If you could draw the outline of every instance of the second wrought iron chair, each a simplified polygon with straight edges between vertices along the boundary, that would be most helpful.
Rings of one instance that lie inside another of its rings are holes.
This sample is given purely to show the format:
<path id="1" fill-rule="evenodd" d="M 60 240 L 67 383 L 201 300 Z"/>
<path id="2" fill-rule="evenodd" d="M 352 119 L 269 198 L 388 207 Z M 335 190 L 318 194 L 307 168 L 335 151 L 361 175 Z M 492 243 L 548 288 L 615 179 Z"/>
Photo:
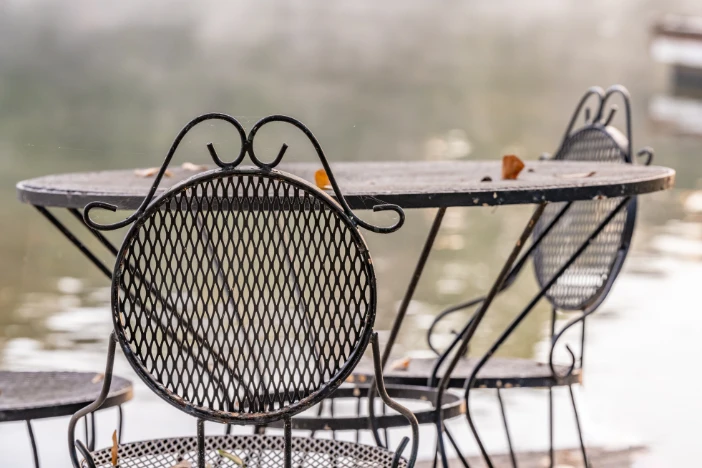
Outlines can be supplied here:
<path id="1" fill-rule="evenodd" d="M 584 462 L 588 461 L 571 385 L 581 383 L 585 332 L 585 318 L 594 312 L 606 297 L 624 262 L 633 233 L 637 208 L 636 197 L 565 203 L 550 204 L 537 210 L 532 242 L 515 262 L 497 293 L 504 292 L 515 282 L 528 260 L 532 258 L 540 290 L 481 358 L 456 357 L 457 350 L 468 350 L 467 341 L 474 331 L 473 314 L 444 350 L 438 350 L 432 338 L 438 323 L 456 312 L 483 305 L 486 297 L 479 297 L 454 306 L 440 313 L 429 328 L 427 336 L 429 347 L 437 353 L 437 359 L 413 359 L 407 370 L 385 372 L 385 381 L 390 385 L 417 385 L 462 388 L 465 393 L 467 418 L 488 466 L 493 466 L 472 420 L 468 398 L 472 388 L 496 389 L 512 464 L 516 467 L 517 462 L 501 393 L 503 389 L 522 387 L 549 389 L 549 419 L 550 465 L 554 464 L 553 387 L 567 387 L 570 391 Z M 629 94 L 622 86 L 613 86 L 606 91 L 592 87 L 579 102 L 561 143 L 553 158 L 560 160 L 623 163 L 634 163 L 632 153 Z M 526 359 L 492 357 L 493 355 L 543 297 L 551 303 L 551 351 L 548 364 Z M 564 333 L 577 324 L 582 324 L 580 354 L 578 358 L 567 348 L 572 360 L 569 364 L 558 365 L 553 362 L 556 347 Z M 611 125 L 616 108 L 606 108 L 613 95 L 619 95 L 624 102 L 626 135 Z M 439 427 L 445 433 L 464 465 L 468 466 L 455 439 L 446 427 Z M 558 311 L 577 314 L 565 325 L 556 330 Z M 653 155 L 649 148 L 638 153 L 649 164 Z M 590 99 L 596 100 L 594 113 L 586 106 Z M 575 125 L 583 113 L 585 124 L 576 129 Z M 438 448 L 446 461 L 443 440 Z"/>
<path id="2" fill-rule="evenodd" d="M 177 137 L 146 198 L 138 210 L 124 221 L 108 225 L 97 224 L 90 215 L 95 208 L 115 209 L 106 203 L 94 202 L 85 207 L 84 219 L 93 229 L 110 230 L 132 224 L 117 257 L 112 284 L 112 310 L 114 329 L 110 341 L 103 396 L 73 417 L 68 431 L 73 467 L 170 468 L 174 466 L 271 468 L 276 467 L 413 467 L 418 452 L 417 423 L 412 413 L 389 398 L 384 387 L 379 362 L 377 338 L 373 331 L 376 308 L 376 281 L 370 255 L 358 227 L 381 233 L 397 231 L 405 217 L 396 205 L 376 205 L 375 210 L 392 210 L 401 217 L 392 227 L 377 227 L 358 219 L 347 205 L 317 140 L 303 124 L 286 116 L 271 116 L 258 121 L 247 134 L 237 120 L 223 114 L 208 114 L 192 120 Z M 410 439 L 404 438 L 396 452 L 348 442 L 292 437 L 291 417 L 327 398 L 346 380 L 371 341 L 373 347 L 378 391 L 385 403 L 405 417 L 412 430 L 412 447 L 407 461 L 400 456 Z M 91 452 L 75 437 L 75 424 L 84 414 L 99 407 L 109 386 L 117 343 L 139 377 L 166 402 L 197 418 L 197 436 L 136 442 Z M 241 137 L 241 151 L 233 162 L 222 162 L 211 143 L 207 147 L 218 169 L 199 174 L 153 197 L 179 143 L 194 125 L 213 118 L 233 125 Z M 254 152 L 254 136 L 268 122 L 287 122 L 307 135 L 328 175 L 336 200 L 306 181 L 275 169 L 285 153 L 285 144 L 273 162 L 263 163 Z M 266 425 L 283 420 L 284 436 L 254 435 L 205 436 L 205 421 L 234 425 Z M 247 154 L 256 167 L 239 168 Z"/>

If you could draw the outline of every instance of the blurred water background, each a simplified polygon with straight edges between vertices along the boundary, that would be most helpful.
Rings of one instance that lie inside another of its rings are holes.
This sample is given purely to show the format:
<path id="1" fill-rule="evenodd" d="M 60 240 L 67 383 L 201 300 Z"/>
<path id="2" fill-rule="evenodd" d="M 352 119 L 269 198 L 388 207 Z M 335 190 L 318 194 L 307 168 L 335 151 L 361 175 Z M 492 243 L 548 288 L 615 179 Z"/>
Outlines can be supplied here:
<path id="1" fill-rule="evenodd" d="M 662 13 L 702 13 L 696 0 L 638 0 L 567 2 L 558 0 L 426 1 L 312 0 L 99 2 L 42 0 L 3 0 L 0 7 L 0 369 L 85 369 L 101 371 L 110 327 L 108 281 L 32 208 L 16 201 L 14 185 L 19 180 L 51 173 L 159 165 L 179 128 L 193 116 L 210 110 L 231 113 L 249 125 L 266 114 L 283 113 L 298 117 L 314 131 L 331 161 L 497 159 L 510 152 L 529 160 L 556 148 L 578 98 L 589 86 L 622 83 L 632 92 L 634 148 L 649 145 L 656 149 L 655 163 L 678 170 L 676 190 L 643 197 L 633 251 L 609 299 L 591 322 L 584 388 L 580 392 L 588 443 L 601 447 L 641 447 L 633 462 L 636 467 L 680 466 L 702 455 L 696 436 L 702 408 L 697 391 L 698 334 L 702 326 L 696 286 L 702 275 L 702 208 L 696 190 L 701 188 L 700 139 L 668 132 L 648 116 L 651 101 L 670 92 L 669 69 L 649 57 L 650 25 Z M 424 349 L 424 333 L 433 316 L 445 306 L 486 291 L 531 210 L 527 207 L 450 209 L 403 329 L 399 354 Z M 405 228 L 393 236 L 368 235 L 377 266 L 380 285 L 378 329 L 388 329 L 434 212 L 410 210 Z M 137 385 L 136 399 L 126 407 L 127 439 L 193 433 L 195 425 Z M 518 450 L 540 450 L 547 444 L 545 392 L 521 390 L 505 393 Z M 536 287 L 530 273 L 497 302 L 480 331 L 474 350 L 479 351 L 505 326 Z M 548 311 L 545 306 L 532 315 L 501 352 L 510 356 L 545 357 Z M 0 466 L 30 466 L 29 442 L 21 424 L 0 424 Z M 68 466 L 64 444 L 65 419 L 36 423 L 41 454 L 46 466 Z M 503 450 L 494 397 L 486 393 L 476 404 L 491 447 Z M 563 399 L 558 434 L 558 446 L 575 446 L 572 421 Z M 178 155 L 181 161 L 208 162 L 204 146 L 192 142 Z M 107 443 L 115 415 L 106 411 L 100 443 Z M 292 146 L 287 158 L 314 161 L 313 153 Z M 118 364 L 119 374 L 137 379 L 122 359 Z"/>

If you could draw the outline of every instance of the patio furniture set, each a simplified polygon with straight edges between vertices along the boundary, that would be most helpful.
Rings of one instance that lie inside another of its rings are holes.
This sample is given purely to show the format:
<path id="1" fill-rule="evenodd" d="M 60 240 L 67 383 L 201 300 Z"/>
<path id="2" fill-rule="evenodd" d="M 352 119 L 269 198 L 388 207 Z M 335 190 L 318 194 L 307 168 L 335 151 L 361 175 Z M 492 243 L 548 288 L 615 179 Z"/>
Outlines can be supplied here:
<path id="1" fill-rule="evenodd" d="M 550 463 L 554 466 L 554 387 L 568 388 L 584 464 L 590 467 L 572 386 L 582 382 L 587 318 L 595 312 L 610 291 L 629 250 L 637 212 L 637 196 L 673 187 L 674 171 L 651 165 L 652 150 L 633 151 L 628 93 L 621 85 L 607 89 L 591 88 L 579 102 L 557 151 L 539 161 L 529 161 L 517 180 L 502 180 L 500 161 L 330 163 L 313 133 L 299 121 L 279 114 L 261 119 L 247 132 L 237 120 L 225 114 L 205 114 L 189 122 L 177 136 L 155 178 L 142 178 L 127 170 L 47 176 L 18 183 L 19 200 L 34 206 L 110 279 L 112 325 L 104 377 L 95 381 L 94 374 L 0 372 L 0 421 L 27 420 L 37 468 L 39 462 L 30 420 L 72 414 L 67 435 L 73 467 L 169 468 L 178 467 L 413 467 L 418 457 L 419 425 L 431 425 L 437 436 L 421 443 L 435 445 L 433 464 L 448 468 L 451 458 L 469 467 L 462 439 L 446 427 L 446 420 L 465 420 L 487 466 L 494 466 L 471 409 L 471 396 L 476 389 L 494 389 L 513 467 L 518 462 L 502 392 L 521 386 L 548 390 Z M 389 368 L 392 352 L 448 208 L 532 204 L 533 212 L 486 295 L 456 305 L 438 314 L 426 333 L 434 358 L 412 359 L 405 368 Z M 123 443 L 113 448 L 96 449 L 92 415 L 101 408 L 120 405 L 132 397 L 131 383 L 112 374 L 116 350 L 120 349 L 138 377 L 160 398 L 194 418 L 197 436 Z M 407 209 L 433 209 L 437 211 L 382 351 L 374 328 L 378 288 L 373 261 L 361 231 L 390 235 L 402 227 Z M 495 299 L 514 284 L 531 261 L 539 289 L 481 356 L 468 355 L 471 342 Z M 215 120 L 230 125 L 240 139 L 238 153 L 206 145 L 214 168 L 196 174 L 170 166 L 177 149 L 192 127 Z M 549 362 L 493 356 L 543 299 L 551 306 Z M 255 150 L 256 135 L 272 122 L 294 126 L 309 139 L 320 164 L 285 162 L 286 144 L 270 159 Z M 67 209 L 115 258 L 114 266 L 106 264 L 49 209 Z M 435 333 L 444 319 L 457 315 L 466 318 L 446 348 L 438 347 Z M 387 213 L 388 222 L 380 226 L 366 221 L 357 212 L 369 209 Z M 110 224 L 98 221 L 102 211 L 132 210 L 130 215 Z M 616 98 L 624 104 L 624 131 L 612 127 Z M 102 232 L 125 228 L 123 244 L 114 246 Z M 388 429 L 406 427 L 409 435 L 393 445 L 388 437 Z M 342 400 L 355 407 L 355 416 L 335 415 L 335 406 Z M 205 421 L 223 424 L 224 435 L 205 434 Z M 329 186 L 319 187 L 313 181 L 320 165 L 328 177 Z M 356 431 L 356 442 L 337 440 L 336 431 Z M 425 402 L 426 408 L 411 411 L 396 401 Z M 252 425 L 251 435 L 231 434 L 232 426 Z M 579 332 L 576 347 L 562 339 L 571 328 Z M 371 433 L 376 444 L 359 443 L 361 432 Z M 567 313 L 568 322 L 557 321 L 557 312 Z M 85 435 L 76 432 L 80 421 L 85 420 Z M 363 357 L 370 343 L 372 358 Z"/>

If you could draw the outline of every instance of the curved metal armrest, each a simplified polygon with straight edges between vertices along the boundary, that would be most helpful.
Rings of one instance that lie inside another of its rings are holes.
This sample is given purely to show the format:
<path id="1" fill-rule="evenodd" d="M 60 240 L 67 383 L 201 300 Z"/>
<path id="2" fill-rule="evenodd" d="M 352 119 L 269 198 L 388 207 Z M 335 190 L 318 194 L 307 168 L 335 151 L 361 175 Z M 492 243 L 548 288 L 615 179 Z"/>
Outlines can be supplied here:
<path id="1" fill-rule="evenodd" d="M 76 449 L 80 452 L 88 463 L 89 468 L 96 468 L 88 449 L 82 441 L 76 440 L 75 433 L 75 428 L 80 419 L 99 409 L 105 401 L 110 390 L 114 360 L 116 348 L 116 338 L 113 332 L 109 340 L 107 362 L 101 391 L 98 397 L 94 402 L 78 411 L 70 418 L 68 429 L 68 440 L 69 452 L 72 464 L 74 468 L 81 468 L 81 465 L 76 454 Z"/>
<path id="2" fill-rule="evenodd" d="M 416 461 L 418 449 L 419 426 L 415 415 L 408 409 L 391 399 L 386 390 L 383 379 L 381 359 L 380 356 L 377 332 L 374 332 L 371 337 L 375 374 L 375 380 L 378 392 L 385 404 L 404 416 L 408 421 L 411 427 L 412 435 L 412 446 L 407 468 L 413 468 Z M 408 443 L 408 438 L 404 437 L 393 460 L 393 468 L 398 466 L 401 454 Z"/>

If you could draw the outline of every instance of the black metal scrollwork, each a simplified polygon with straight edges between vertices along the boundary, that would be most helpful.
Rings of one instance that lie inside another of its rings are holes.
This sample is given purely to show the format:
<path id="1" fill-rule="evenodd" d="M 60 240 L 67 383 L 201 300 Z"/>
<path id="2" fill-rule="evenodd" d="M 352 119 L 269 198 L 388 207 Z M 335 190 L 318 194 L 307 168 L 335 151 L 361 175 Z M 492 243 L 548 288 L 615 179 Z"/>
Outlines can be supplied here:
<path id="1" fill-rule="evenodd" d="M 247 135 L 243 127 L 234 117 L 220 113 L 208 113 L 195 118 L 188 123 L 177 135 L 163 162 L 147 195 L 137 210 L 124 220 L 109 224 L 102 224 L 94 221 L 91 217 L 91 212 L 97 208 L 115 212 L 118 207 L 108 203 L 97 201 L 85 205 L 83 216 L 85 223 L 93 229 L 105 231 L 119 229 L 132 223 L 142 215 L 153 199 L 156 191 L 179 145 L 188 132 L 198 124 L 210 120 L 221 120 L 229 123 L 237 130 L 242 144 L 238 155 L 232 162 L 226 162 L 221 159 L 212 143 L 207 144 L 208 151 L 214 163 L 222 169 L 233 169 L 240 165 L 247 154 L 252 162 L 262 171 L 269 171 L 274 170 L 282 160 L 288 148 L 287 144 L 283 144 L 276 157 L 270 163 L 266 163 L 259 159 L 254 150 L 254 138 L 263 126 L 271 122 L 283 122 L 291 124 L 303 132 L 312 145 L 328 177 L 337 201 L 354 224 L 376 233 L 390 233 L 399 229 L 404 223 L 405 217 L 404 212 L 398 205 L 390 204 L 381 204 L 373 206 L 373 211 L 393 211 L 400 217 L 393 225 L 385 227 L 371 224 L 357 217 L 346 201 L 341 191 L 319 142 L 310 130 L 298 120 L 284 115 L 273 115 L 263 118 L 256 122 Z"/>

